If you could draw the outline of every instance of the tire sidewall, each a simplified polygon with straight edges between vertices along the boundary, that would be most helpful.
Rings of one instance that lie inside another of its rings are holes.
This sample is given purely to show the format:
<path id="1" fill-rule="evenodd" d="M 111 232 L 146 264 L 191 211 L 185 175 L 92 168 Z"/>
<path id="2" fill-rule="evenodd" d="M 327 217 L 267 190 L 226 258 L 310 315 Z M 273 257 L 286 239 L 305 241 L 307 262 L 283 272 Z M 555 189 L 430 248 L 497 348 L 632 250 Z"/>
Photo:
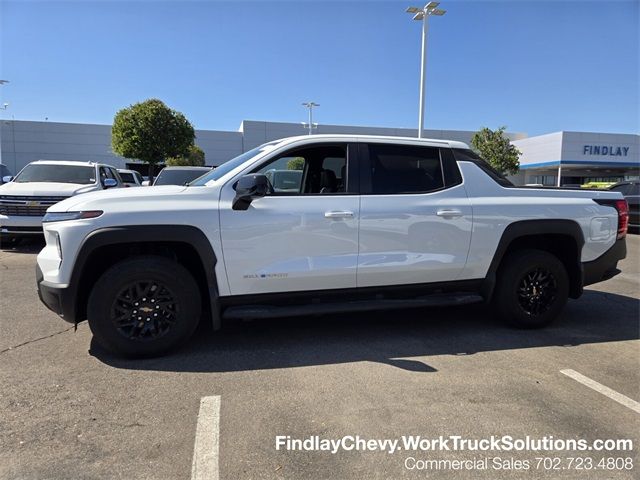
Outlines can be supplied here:
<path id="1" fill-rule="evenodd" d="M 129 357 L 143 357 L 159 355 L 176 347 L 190 337 L 199 323 L 201 312 L 200 292 L 195 281 L 189 272 L 179 263 L 165 258 L 148 256 L 120 262 L 106 271 L 95 284 L 89 297 L 87 310 L 89 326 L 98 343 L 114 353 Z M 112 305 L 117 295 L 129 284 L 138 280 L 143 281 L 153 280 L 164 285 L 173 293 L 177 307 L 176 321 L 169 331 L 161 337 L 150 341 L 140 341 L 128 339 L 118 332 L 111 318 Z"/>

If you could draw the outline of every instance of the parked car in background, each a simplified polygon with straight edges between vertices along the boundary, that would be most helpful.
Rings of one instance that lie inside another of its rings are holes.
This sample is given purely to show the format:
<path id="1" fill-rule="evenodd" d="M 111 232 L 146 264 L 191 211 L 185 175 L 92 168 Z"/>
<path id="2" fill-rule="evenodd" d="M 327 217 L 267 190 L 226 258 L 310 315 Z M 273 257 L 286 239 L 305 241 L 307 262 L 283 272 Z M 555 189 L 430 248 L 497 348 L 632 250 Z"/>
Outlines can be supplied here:
<path id="1" fill-rule="evenodd" d="M 580 187 L 584 189 L 608 189 L 615 184 L 615 182 L 595 181 L 591 181 L 593 182 L 588 182 L 581 185 Z"/>
<path id="2" fill-rule="evenodd" d="M 629 213 L 629 227 L 637 231 L 640 227 L 640 180 L 634 180 L 632 181 L 628 181 L 620 182 L 610 187 L 609 190 L 621 192 L 628 203 Z"/>
<path id="3" fill-rule="evenodd" d="M 142 175 L 138 172 L 134 170 L 122 169 L 117 169 L 119 174 L 125 187 L 131 187 L 142 186 L 144 181 Z"/>
<path id="4" fill-rule="evenodd" d="M 16 243 L 22 236 L 42 235 L 42 219 L 48 208 L 58 202 L 75 195 L 111 188 L 122 187 L 122 181 L 116 169 L 112 166 L 88 162 L 66 161 L 48 161 L 40 160 L 28 164 L 10 182 L 0 186 L 0 241 L 6 244 Z"/>
<path id="5" fill-rule="evenodd" d="M 0 164 L 0 185 L 7 183 L 12 179 L 12 174 L 9 170 L 4 164 Z"/>
<path id="6" fill-rule="evenodd" d="M 154 186 L 163 185 L 185 185 L 190 182 L 212 170 L 210 167 L 182 166 L 171 166 L 163 168 L 155 179 L 153 183 Z"/>

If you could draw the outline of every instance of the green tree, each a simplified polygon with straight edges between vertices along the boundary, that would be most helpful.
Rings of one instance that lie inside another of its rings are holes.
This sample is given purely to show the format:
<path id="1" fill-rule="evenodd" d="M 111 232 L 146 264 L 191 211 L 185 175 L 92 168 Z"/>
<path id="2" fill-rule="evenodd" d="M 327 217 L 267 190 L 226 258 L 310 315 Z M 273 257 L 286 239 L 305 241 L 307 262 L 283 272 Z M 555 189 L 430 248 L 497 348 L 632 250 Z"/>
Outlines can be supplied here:
<path id="1" fill-rule="evenodd" d="M 472 138 L 471 142 L 475 150 L 495 169 L 502 174 L 516 174 L 519 170 L 519 157 L 521 153 L 510 141 L 504 134 L 506 127 L 503 126 L 494 131 L 486 127 L 475 133 Z"/>
<path id="2" fill-rule="evenodd" d="M 205 166 L 205 154 L 203 150 L 197 145 L 194 144 L 189 147 L 188 152 L 186 156 L 182 156 L 172 157 L 168 158 L 165 163 L 169 166 Z"/>
<path id="3" fill-rule="evenodd" d="M 149 165 L 149 179 L 151 184 L 153 178 L 153 167 L 167 158 L 188 155 L 190 146 L 194 143 L 195 135 L 194 128 L 182 113 L 171 109 L 158 99 L 150 99 L 143 102 L 134 104 L 117 112 L 114 119 L 112 130 L 112 148 L 115 153 L 126 158 L 141 160 Z"/>
<path id="4" fill-rule="evenodd" d="M 287 169 L 290 170 L 303 170 L 305 161 L 303 157 L 294 157 L 287 162 Z"/>

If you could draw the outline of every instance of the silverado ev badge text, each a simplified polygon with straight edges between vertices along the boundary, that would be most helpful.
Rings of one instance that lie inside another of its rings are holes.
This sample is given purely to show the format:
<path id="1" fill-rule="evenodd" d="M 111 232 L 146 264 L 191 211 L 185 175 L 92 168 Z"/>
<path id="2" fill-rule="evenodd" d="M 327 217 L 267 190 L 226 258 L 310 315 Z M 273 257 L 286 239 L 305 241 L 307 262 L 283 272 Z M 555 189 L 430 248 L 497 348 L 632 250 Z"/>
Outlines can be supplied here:
<path id="1" fill-rule="evenodd" d="M 279 279 L 286 278 L 288 277 L 288 273 L 270 273 L 268 274 L 262 273 L 260 274 L 249 274 L 243 275 L 244 280 L 245 279 Z"/>
<path id="2" fill-rule="evenodd" d="M 629 147 L 612 146 L 600 145 L 583 145 L 583 155 L 601 155 L 618 156 L 622 156 L 626 157 L 628 155 Z"/>

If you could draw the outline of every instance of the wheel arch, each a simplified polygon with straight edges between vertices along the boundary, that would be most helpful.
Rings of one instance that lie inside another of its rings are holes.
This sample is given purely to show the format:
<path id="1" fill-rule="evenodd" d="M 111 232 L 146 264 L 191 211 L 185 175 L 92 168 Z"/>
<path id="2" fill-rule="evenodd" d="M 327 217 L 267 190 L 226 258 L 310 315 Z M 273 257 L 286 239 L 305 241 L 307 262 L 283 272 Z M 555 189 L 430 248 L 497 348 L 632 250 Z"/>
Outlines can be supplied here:
<path id="1" fill-rule="evenodd" d="M 118 226 L 99 229 L 92 232 L 85 238 L 78 252 L 71 277 L 70 285 L 75 289 L 74 316 L 76 322 L 85 319 L 88 297 L 92 287 L 103 272 L 116 262 L 130 256 L 151 254 L 173 258 L 187 268 L 194 277 L 200 289 L 204 311 L 209 311 L 214 329 L 219 329 L 221 325 L 218 289 L 215 273 L 216 255 L 206 235 L 197 227 L 186 225 L 138 225 L 134 226 Z"/>
<path id="2" fill-rule="evenodd" d="M 487 301 L 491 299 L 495 287 L 497 276 L 503 261 L 509 254 L 517 250 L 531 248 L 550 252 L 559 258 L 563 263 L 569 276 L 570 284 L 569 297 L 574 298 L 579 298 L 583 290 L 583 269 L 581 261 L 581 253 L 585 242 L 583 233 L 579 224 L 573 220 L 557 219 L 544 219 L 542 220 L 525 220 L 512 223 L 506 227 L 501 237 L 487 273 L 483 287 L 482 295 Z"/>

